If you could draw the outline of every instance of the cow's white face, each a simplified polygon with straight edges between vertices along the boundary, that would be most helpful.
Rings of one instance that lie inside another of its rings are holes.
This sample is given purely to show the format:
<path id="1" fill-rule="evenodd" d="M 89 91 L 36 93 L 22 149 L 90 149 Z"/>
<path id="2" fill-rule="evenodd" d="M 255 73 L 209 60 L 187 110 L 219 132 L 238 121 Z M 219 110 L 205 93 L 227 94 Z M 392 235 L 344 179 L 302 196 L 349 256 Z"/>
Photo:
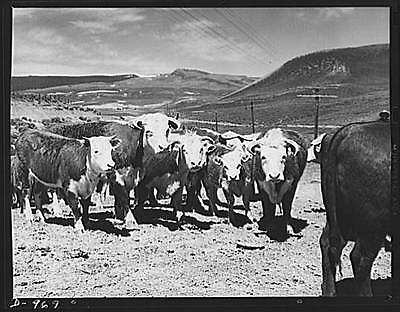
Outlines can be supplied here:
<path id="1" fill-rule="evenodd" d="M 169 137 L 169 133 L 171 129 L 179 129 L 180 125 L 179 121 L 173 118 L 161 113 L 150 113 L 138 117 L 136 121 L 140 121 L 145 128 L 145 137 L 144 144 L 150 147 L 157 153 L 166 148 L 167 148 L 170 142 Z"/>
<path id="2" fill-rule="evenodd" d="M 184 133 L 186 134 L 180 135 L 171 135 L 171 139 L 173 138 L 179 142 L 189 170 L 197 170 L 201 168 L 205 165 L 207 158 L 207 151 L 211 145 L 210 141 L 205 139 L 197 134 L 189 132 Z"/>
<path id="3" fill-rule="evenodd" d="M 261 162 L 262 169 L 265 175 L 266 182 L 278 183 L 284 181 L 285 178 L 284 175 L 285 166 L 287 158 L 291 156 L 296 155 L 300 147 L 297 143 L 292 140 L 285 138 L 285 137 L 281 129 L 278 128 L 269 130 L 265 136 L 261 140 L 256 141 L 258 146 L 258 150 L 260 154 Z"/>
<path id="4" fill-rule="evenodd" d="M 284 172 L 287 155 L 285 145 L 273 146 L 265 146 L 261 145 L 260 151 L 260 155 L 262 168 L 266 177 L 266 181 L 276 182 L 280 182 L 284 180 Z"/>
<path id="5" fill-rule="evenodd" d="M 100 136 L 96 137 L 85 138 L 85 140 L 88 140 L 90 145 L 90 158 L 89 162 L 92 169 L 98 172 L 104 172 L 111 169 L 116 165 L 112 159 L 111 152 L 115 148 L 120 144 L 120 140 L 114 137 L 110 137 Z"/>
<path id="6" fill-rule="evenodd" d="M 247 161 L 251 156 L 249 155 L 244 146 L 237 146 L 234 150 L 223 155 L 221 157 L 223 163 L 224 169 L 224 174 L 227 178 L 229 180 L 238 180 L 243 162 Z"/>

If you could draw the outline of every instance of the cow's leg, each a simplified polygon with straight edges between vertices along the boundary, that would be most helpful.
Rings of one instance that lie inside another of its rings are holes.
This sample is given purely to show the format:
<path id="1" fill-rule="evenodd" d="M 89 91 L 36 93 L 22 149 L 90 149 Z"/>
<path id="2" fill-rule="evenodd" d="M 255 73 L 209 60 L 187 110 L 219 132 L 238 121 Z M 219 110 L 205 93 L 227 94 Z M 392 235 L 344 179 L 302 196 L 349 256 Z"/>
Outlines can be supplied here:
<path id="1" fill-rule="evenodd" d="M 218 216 L 218 210 L 216 204 L 217 200 L 218 200 L 217 196 L 217 192 L 218 188 L 216 186 L 212 185 L 206 185 L 206 192 L 207 196 L 209 199 L 209 214 L 212 216 Z"/>
<path id="2" fill-rule="evenodd" d="M 172 196 L 171 201 L 173 208 L 174 217 L 176 218 L 178 226 L 180 227 L 182 218 L 185 215 L 182 209 L 182 196 L 183 188 L 181 185 Z"/>
<path id="3" fill-rule="evenodd" d="M 82 208 L 82 218 L 83 224 L 86 229 L 88 229 L 89 221 L 89 208 L 91 201 L 91 196 L 90 196 L 85 199 L 81 198 L 80 201 Z"/>
<path id="4" fill-rule="evenodd" d="M 137 194 L 137 205 L 135 206 L 134 213 L 136 217 L 136 220 L 141 219 L 144 217 L 144 203 L 147 199 L 148 197 L 149 189 L 143 185 L 141 185 L 139 184 L 136 189 L 135 193 Z"/>
<path id="5" fill-rule="evenodd" d="M 80 232 L 84 232 L 84 227 L 82 223 L 82 214 L 80 210 L 78 196 L 75 194 L 69 191 L 67 191 L 66 196 L 67 201 L 69 206 L 70 206 L 74 216 L 74 228 Z"/>
<path id="6" fill-rule="evenodd" d="M 372 265 L 381 247 L 383 239 L 381 240 L 370 239 L 366 240 L 362 239 L 356 242 L 350 255 L 354 277 L 356 294 L 362 296 L 372 296 L 371 280 L 370 278 Z"/>
<path id="7" fill-rule="evenodd" d="M 323 280 L 321 286 L 322 292 L 322 296 L 336 296 L 336 288 L 335 284 L 336 274 L 336 265 L 335 260 L 333 257 L 332 248 L 329 237 L 330 235 L 330 228 L 328 223 L 324 228 L 319 241 L 321 250 L 322 258 L 322 274 Z M 346 243 L 345 241 L 341 241 L 334 248 L 338 250 L 334 253 L 338 255 L 339 259 L 336 259 L 340 267 L 340 256 L 344 247 L 345 247 Z"/>
<path id="8" fill-rule="evenodd" d="M 233 223 L 234 221 L 234 213 L 233 209 L 234 203 L 234 197 L 232 193 L 224 188 L 223 187 L 223 192 L 225 197 L 227 201 L 228 207 L 228 219 L 230 223 Z"/>
<path id="9" fill-rule="evenodd" d="M 57 195 L 57 191 L 56 190 L 53 194 L 53 201 L 50 207 L 52 207 L 53 213 L 53 215 L 57 217 L 61 217 L 63 216 L 63 212 L 61 208 L 59 200 Z"/>
<path id="10" fill-rule="evenodd" d="M 33 193 L 35 202 L 36 214 L 40 215 L 39 216 L 39 221 L 40 223 L 44 223 L 45 221 L 44 210 L 42 204 L 43 198 L 43 194 L 47 194 L 47 189 L 41 183 L 35 182 L 33 184 L 32 190 L 33 188 Z M 47 198 L 48 200 L 48 195 Z"/>
<path id="11" fill-rule="evenodd" d="M 260 191 L 262 204 L 263 211 L 263 215 L 259 221 L 260 227 L 262 229 L 266 229 L 271 225 L 274 218 L 275 205 L 270 202 L 269 198 L 267 193 L 263 191 Z"/>
<path id="12" fill-rule="evenodd" d="M 195 210 L 202 210 L 202 205 L 199 198 L 201 189 L 201 177 L 199 173 L 193 173 L 188 177 L 188 181 L 186 189 L 187 189 L 187 196 L 186 205 L 192 209 L 192 211 Z"/>
<path id="13" fill-rule="evenodd" d="M 292 201 L 293 203 L 294 194 L 296 189 L 294 188 L 295 186 L 289 190 L 284 196 L 282 199 L 283 219 L 283 225 L 285 228 L 286 232 L 293 233 L 293 229 L 291 225 L 289 224 L 291 219 Z"/>
<path id="14" fill-rule="evenodd" d="M 24 201 L 23 208 L 21 208 L 22 211 L 20 212 L 24 212 L 26 220 L 32 223 L 33 221 L 32 209 L 30 203 L 30 197 L 31 192 L 30 188 L 28 189 L 23 190 L 23 195 Z"/>
<path id="15" fill-rule="evenodd" d="M 154 196 L 155 188 L 154 189 L 153 187 L 149 189 L 148 194 L 148 198 L 147 198 L 149 202 L 149 206 L 155 207 L 158 206 L 158 199 L 157 201 L 155 194 Z"/>

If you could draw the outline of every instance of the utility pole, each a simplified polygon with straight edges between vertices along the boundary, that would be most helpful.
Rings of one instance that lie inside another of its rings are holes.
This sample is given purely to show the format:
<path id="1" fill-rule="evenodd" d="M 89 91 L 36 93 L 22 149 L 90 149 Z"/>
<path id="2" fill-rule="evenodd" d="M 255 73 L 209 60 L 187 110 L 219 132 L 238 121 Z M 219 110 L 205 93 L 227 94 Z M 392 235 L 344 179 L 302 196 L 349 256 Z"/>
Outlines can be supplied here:
<path id="1" fill-rule="evenodd" d="M 254 108 L 253 101 L 252 99 L 250 103 L 251 115 L 252 129 L 252 133 L 255 133 L 254 115 Z"/>
<path id="2" fill-rule="evenodd" d="M 218 132 L 218 122 L 217 111 L 215 111 L 215 131 Z"/>
<path id="3" fill-rule="evenodd" d="M 318 137 L 318 126 L 319 114 L 319 110 L 320 98 L 337 98 L 337 96 L 335 95 L 333 95 L 319 94 L 320 88 L 314 88 L 313 93 L 315 93 L 310 95 L 308 94 L 302 95 L 304 94 L 297 95 L 297 97 L 314 97 L 315 99 L 315 111 L 314 130 L 314 139 Z"/>

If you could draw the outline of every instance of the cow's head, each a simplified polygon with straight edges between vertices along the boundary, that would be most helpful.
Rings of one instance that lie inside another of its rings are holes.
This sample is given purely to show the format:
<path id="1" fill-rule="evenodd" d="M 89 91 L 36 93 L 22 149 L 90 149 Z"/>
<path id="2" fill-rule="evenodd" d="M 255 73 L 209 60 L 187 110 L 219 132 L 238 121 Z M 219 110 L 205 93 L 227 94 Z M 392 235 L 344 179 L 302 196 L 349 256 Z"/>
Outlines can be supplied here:
<path id="1" fill-rule="evenodd" d="M 311 146 L 308 148 L 307 153 L 307 162 L 315 162 L 319 163 L 320 161 L 320 154 L 322 146 L 322 142 L 324 138 L 326 135 L 326 133 L 323 133 L 311 142 Z"/>
<path id="2" fill-rule="evenodd" d="M 83 144 L 91 149 L 90 150 L 88 159 L 92 170 L 99 172 L 104 172 L 111 169 L 116 165 L 112 159 L 112 150 L 116 148 L 120 143 L 122 141 L 114 136 L 98 136 L 96 137 L 83 137 Z"/>
<path id="3" fill-rule="evenodd" d="M 210 138 L 197 135 L 195 132 L 186 131 L 182 134 L 178 134 L 176 133 L 172 134 L 170 139 L 175 141 L 171 144 L 170 149 L 174 149 L 178 146 L 181 151 L 183 159 L 185 160 L 186 164 L 190 171 L 196 171 L 201 169 L 206 163 L 208 150 L 212 147 L 212 141 Z"/>
<path id="4" fill-rule="evenodd" d="M 154 150 L 155 154 L 167 148 L 170 143 L 169 138 L 170 131 L 180 128 L 180 123 L 177 119 L 173 118 L 161 113 L 150 113 L 137 117 L 134 123 L 141 126 L 145 128 L 144 141 L 144 145 L 149 147 Z"/>
<path id="5" fill-rule="evenodd" d="M 221 156 L 222 162 L 223 162 L 224 172 L 225 177 L 229 180 L 238 180 L 242 168 L 244 163 L 248 161 L 251 157 L 250 153 L 248 153 L 244 145 L 240 146 L 235 146 L 233 151 L 227 153 Z"/>
<path id="6" fill-rule="evenodd" d="M 284 172 L 287 158 L 295 156 L 301 147 L 293 140 L 285 138 L 281 129 L 270 129 L 264 137 L 254 142 L 247 147 L 253 154 L 258 153 L 261 160 L 261 166 L 267 182 L 277 183 L 285 181 Z"/>

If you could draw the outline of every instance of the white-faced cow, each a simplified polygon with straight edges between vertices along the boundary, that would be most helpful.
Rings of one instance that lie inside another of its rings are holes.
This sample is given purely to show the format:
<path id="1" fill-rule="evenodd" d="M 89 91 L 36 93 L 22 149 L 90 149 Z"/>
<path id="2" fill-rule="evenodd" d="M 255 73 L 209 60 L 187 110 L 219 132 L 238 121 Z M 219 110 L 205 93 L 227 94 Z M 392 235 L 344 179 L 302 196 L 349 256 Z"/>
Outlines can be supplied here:
<path id="1" fill-rule="evenodd" d="M 278 215 L 282 216 L 282 225 L 277 233 L 281 232 L 276 236 L 280 239 L 287 236 L 288 226 L 291 216 L 291 209 L 293 200 L 299 180 L 303 173 L 306 163 L 307 153 L 305 140 L 297 132 L 278 128 L 273 128 L 268 131 L 259 139 L 251 143 L 249 150 L 255 155 L 256 167 L 255 178 L 262 198 L 263 216 L 259 223 L 262 229 L 274 224 L 273 223 Z"/>
<path id="2" fill-rule="evenodd" d="M 229 220 L 233 222 L 233 208 L 235 200 L 235 197 L 242 197 L 243 203 L 245 210 L 245 215 L 247 216 L 250 209 L 250 199 L 255 200 L 254 176 L 255 168 L 255 161 L 252 154 L 248 150 L 249 145 L 258 138 L 261 133 L 256 133 L 248 135 L 240 135 L 231 131 L 221 134 L 221 137 L 228 145 L 233 147 L 233 150 L 222 155 L 221 158 L 223 168 L 220 188 L 221 187 L 228 202 L 229 212 Z"/>
<path id="3" fill-rule="evenodd" d="M 167 149 L 155 154 L 145 161 L 144 167 L 143 178 L 141 179 L 137 188 L 138 204 L 135 209 L 136 215 L 143 215 L 144 202 L 148 199 L 150 191 L 154 188 L 163 195 L 171 196 L 171 202 L 174 209 L 175 216 L 177 216 L 177 212 L 181 210 L 182 200 L 182 192 L 187 183 L 189 172 L 198 171 L 204 167 L 206 160 L 206 153 L 210 145 L 209 138 L 202 137 L 192 132 L 185 132 L 183 133 L 171 133 L 171 140 L 173 141 Z M 177 218 L 178 225 L 181 217 Z"/>
<path id="4" fill-rule="evenodd" d="M 44 215 L 41 203 L 41 193 L 47 188 L 56 188 L 61 190 L 75 216 L 74 227 L 80 230 L 84 230 L 81 218 L 82 214 L 78 205 L 80 200 L 83 210 L 83 221 L 87 226 L 88 218 L 88 209 L 90 201 L 90 196 L 93 192 L 98 182 L 100 174 L 104 173 L 112 169 L 115 164 L 112 158 L 112 151 L 121 142 L 113 136 L 102 136 L 87 138 L 81 140 L 73 139 L 42 131 L 34 130 L 26 130 L 18 139 L 16 143 L 16 153 L 27 173 L 23 180 L 23 186 L 29 190 L 25 194 L 25 210 L 27 217 L 31 220 L 31 211 L 29 199 L 30 195 L 34 194 L 36 208 L 40 211 L 40 217 L 44 221 Z"/>
<path id="5" fill-rule="evenodd" d="M 381 113 L 381 121 L 355 123 L 344 126 L 332 135 L 321 137 L 318 159 L 321 166 L 321 187 L 327 218 L 326 224 L 320 239 L 320 244 L 322 255 L 322 270 L 323 274 L 322 291 L 323 296 L 336 296 L 335 278 L 337 265 L 340 269 L 342 250 L 348 241 L 356 242 L 350 255 L 355 282 L 356 294 L 363 296 L 372 296 L 370 276 L 373 263 L 385 239 L 386 235 L 390 235 L 390 223 L 392 218 L 391 207 L 391 139 L 390 122 Z"/>
<path id="6" fill-rule="evenodd" d="M 172 130 L 178 130 L 181 126 L 180 122 L 174 118 L 158 112 L 159 113 L 152 113 L 141 115 L 132 119 L 128 123 L 145 128 L 144 147 L 146 155 L 150 156 L 163 150 L 168 146 L 171 141 L 169 138 L 169 135 Z M 149 148 L 152 151 L 148 151 Z"/>
<path id="7" fill-rule="evenodd" d="M 125 222 L 125 227 L 130 228 L 134 227 L 135 220 L 130 210 L 130 198 L 129 196 L 130 190 L 124 182 L 123 172 L 127 172 L 126 168 L 134 170 L 142 167 L 144 154 L 144 128 L 139 127 L 134 124 L 130 125 L 121 122 L 99 121 L 94 122 L 80 123 L 59 124 L 48 126 L 47 131 L 68 137 L 79 139 L 83 137 L 102 136 L 116 136 L 121 142 L 117 148 L 113 149 L 112 154 L 113 161 L 115 162 L 115 171 L 110 171 L 107 175 L 107 179 L 101 178 L 101 183 L 96 190 L 101 190 L 106 179 L 112 190 L 111 194 L 115 197 L 115 216 Z"/>

